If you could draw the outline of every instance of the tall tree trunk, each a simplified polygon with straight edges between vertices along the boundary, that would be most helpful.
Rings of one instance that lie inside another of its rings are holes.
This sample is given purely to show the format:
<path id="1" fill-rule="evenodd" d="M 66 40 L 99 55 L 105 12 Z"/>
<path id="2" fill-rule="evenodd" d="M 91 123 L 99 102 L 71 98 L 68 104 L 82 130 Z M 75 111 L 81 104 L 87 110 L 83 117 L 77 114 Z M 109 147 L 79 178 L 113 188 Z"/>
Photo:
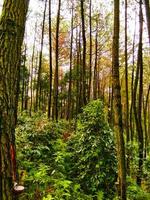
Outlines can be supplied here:
<path id="1" fill-rule="evenodd" d="M 28 110 L 28 102 L 29 98 L 28 94 L 29 90 L 29 77 L 30 79 L 29 73 L 26 78 L 25 85 L 25 94 L 24 107 L 25 110 Z M 29 71 L 30 73 L 30 68 L 31 68 L 29 65 Z"/>
<path id="2" fill-rule="evenodd" d="M 128 48 L 127 44 L 128 46 L 127 41 L 127 35 L 128 37 L 127 32 L 127 0 L 125 0 L 125 85 L 126 95 L 125 110 L 125 121 L 126 137 L 126 141 L 128 145 L 129 141 L 129 104 L 128 89 L 128 53 L 127 46 Z M 126 161 L 127 167 L 127 173 L 129 174 L 130 169 L 129 168 L 130 166 L 129 161 L 130 163 L 129 157 L 129 153 L 127 149 L 127 163 Z"/>
<path id="3" fill-rule="evenodd" d="M 69 78 L 69 82 L 68 97 L 68 101 L 67 116 L 67 120 L 69 119 L 70 121 L 71 117 L 71 112 L 72 106 L 71 102 L 72 90 L 72 55 L 73 39 L 73 22 L 74 18 L 73 20 L 74 14 L 74 6 L 72 1 L 72 11 L 71 26 L 71 33 L 70 48 L 70 65 Z"/>
<path id="4" fill-rule="evenodd" d="M 137 64 L 136 74 L 135 78 L 133 96 L 134 98 L 133 103 L 133 107 L 135 119 L 136 129 L 138 135 L 139 153 L 138 173 L 137 176 L 137 184 L 140 185 L 141 185 L 142 172 L 143 164 L 143 150 L 144 146 L 143 141 L 143 137 L 142 118 L 142 108 L 143 90 L 143 65 L 142 44 L 143 26 L 143 21 L 142 4 L 142 0 L 140 0 L 139 5 L 139 40 Z M 139 81 L 139 96 L 137 100 L 137 95 L 138 83 Z"/>
<path id="5" fill-rule="evenodd" d="M 120 189 L 120 197 L 122 200 L 126 200 L 126 172 L 125 151 L 123 133 L 122 113 L 121 96 L 121 91 L 119 73 L 119 28 L 120 24 L 119 11 L 119 6 L 120 2 L 119 0 L 115 0 L 114 3 L 114 30 L 113 37 L 112 56 L 113 78 L 113 85 L 114 99 L 114 103 L 115 125 L 114 129 L 116 133 L 117 145 L 118 168 L 118 177 Z"/>
<path id="6" fill-rule="evenodd" d="M 150 89 L 150 84 L 148 87 L 148 91 L 147 92 L 145 105 L 142 107 L 144 107 L 143 111 L 144 117 L 144 124 L 145 138 L 145 151 L 144 158 L 146 158 L 147 152 L 147 148 L 149 143 L 148 134 L 147 121 L 149 120 L 147 120 L 148 106 L 149 97 Z"/>
<path id="7" fill-rule="evenodd" d="M 98 77 L 97 62 L 98 47 L 98 40 L 97 42 L 98 36 L 98 18 L 96 21 L 96 26 L 95 41 L 95 61 L 94 70 L 93 85 L 93 99 L 97 99 L 98 88 L 97 87 L 98 79 L 97 81 Z"/>
<path id="8" fill-rule="evenodd" d="M 25 72 L 23 69 L 22 74 L 22 86 L 21 99 L 21 111 L 25 110 L 24 109 L 24 105 L 25 93 L 25 73 L 23 72 Z M 27 48 L 25 43 L 25 47 L 24 51 L 25 53 L 24 52 L 23 66 L 25 70 L 26 62 L 26 54 Z"/>
<path id="9" fill-rule="evenodd" d="M 134 96 L 134 80 L 135 64 L 135 44 L 136 28 L 136 18 L 135 21 L 135 27 L 133 39 L 132 50 L 132 56 L 133 54 L 132 59 L 132 70 L 131 85 L 131 98 L 130 113 L 130 127 L 131 141 L 133 141 L 134 131 L 134 127 L 133 112 Z"/>
<path id="10" fill-rule="evenodd" d="M 56 30 L 56 44 L 55 59 L 55 66 L 56 64 L 55 68 L 54 83 L 54 103 L 53 112 L 54 110 L 53 115 L 53 120 L 54 118 L 57 122 L 58 118 L 58 95 L 59 93 L 58 88 L 59 80 L 58 82 L 59 70 L 59 34 L 60 18 L 60 14 L 61 4 L 61 0 L 59 0 L 58 5 L 57 19 Z"/>
<path id="11" fill-rule="evenodd" d="M 80 33 L 78 33 L 78 28 L 76 28 L 76 55 L 77 53 L 76 57 L 77 55 L 76 64 L 76 69 L 77 67 L 76 72 L 76 78 L 77 76 L 76 81 L 76 118 L 77 120 L 77 116 L 79 112 L 79 100 L 80 102 L 79 97 L 80 99 L 79 94 L 79 86 L 80 88 L 79 81 L 79 76 L 80 76 L 79 72 L 80 58 L 79 52 L 80 50 Z M 79 40 L 78 42 L 78 38 L 79 36 Z"/>
<path id="12" fill-rule="evenodd" d="M 81 6 L 81 14 L 82 28 L 82 32 L 83 48 L 82 63 L 82 85 L 83 89 L 82 87 L 83 91 L 82 93 L 83 97 L 83 105 L 86 105 L 87 101 L 86 96 L 86 41 L 85 26 L 85 19 L 84 8 L 84 4 L 85 0 L 80 0 Z"/>
<path id="13" fill-rule="evenodd" d="M 90 0 L 89 5 L 89 21 L 90 35 L 90 48 L 89 63 L 89 81 L 88 96 L 88 102 L 90 100 L 91 94 L 91 88 L 92 74 L 92 0 Z"/>
<path id="14" fill-rule="evenodd" d="M 35 55 L 35 49 L 36 37 L 37 27 L 37 23 L 36 21 L 35 27 L 35 31 L 34 35 L 35 33 L 34 38 L 33 49 L 32 56 L 31 65 L 30 80 L 30 85 L 31 83 L 30 88 L 31 94 L 30 109 L 30 117 L 32 114 L 33 100 L 33 70 Z"/>
<path id="15" fill-rule="evenodd" d="M 51 22 L 51 0 L 49 0 L 49 90 L 48 105 L 48 116 L 49 120 L 51 116 L 51 112 L 52 98 L 52 72 L 53 74 L 52 65 L 52 35 L 51 31 L 52 33 Z"/>
<path id="16" fill-rule="evenodd" d="M 16 178 L 15 169 L 14 150 L 15 140 L 14 142 L 15 134 L 15 111 L 16 101 L 17 79 L 17 75 L 19 70 L 21 57 L 21 49 L 24 33 L 26 17 L 28 6 L 29 1 L 27 0 L 26 1 L 16 0 L 11 1 L 5 0 L 3 6 L 2 13 L 0 21 L 0 77 L 0 200 L 13 200 L 12 188 L 13 190 L 13 182 Z"/>
<path id="17" fill-rule="evenodd" d="M 44 14 L 43 16 L 42 31 L 41 39 L 40 50 L 39 58 L 38 75 L 37 80 L 36 95 L 36 104 L 35 109 L 37 112 L 39 106 L 40 109 L 40 102 L 39 98 L 41 95 L 41 78 L 42 62 L 43 50 L 44 36 L 45 22 L 46 14 L 47 0 L 45 0 Z"/>
<path id="18" fill-rule="evenodd" d="M 150 43 L 150 4 L 149 0 L 144 0 L 146 12 L 147 24 L 148 31 L 149 41 L 149 45 Z"/>

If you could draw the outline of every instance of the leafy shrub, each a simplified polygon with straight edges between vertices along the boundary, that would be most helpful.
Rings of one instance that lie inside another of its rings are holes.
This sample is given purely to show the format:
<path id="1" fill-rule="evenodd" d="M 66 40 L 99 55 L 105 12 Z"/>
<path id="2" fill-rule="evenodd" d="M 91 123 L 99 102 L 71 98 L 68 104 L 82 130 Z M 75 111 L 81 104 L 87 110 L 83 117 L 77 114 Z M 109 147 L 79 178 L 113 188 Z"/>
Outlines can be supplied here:
<path id="1" fill-rule="evenodd" d="M 133 179 L 129 178 L 127 180 L 128 183 L 127 194 L 129 200 L 149 200 L 150 198 L 150 193 L 149 193 L 145 191 L 140 187 L 139 187 Z"/>
<path id="2" fill-rule="evenodd" d="M 143 169 L 145 182 L 145 188 L 149 193 L 150 191 L 150 155 L 149 153 L 144 161 L 144 165 Z"/>
<path id="3" fill-rule="evenodd" d="M 56 176 L 56 178 L 62 178 L 62 174 L 65 173 L 62 169 L 62 165 L 64 165 L 64 162 L 60 163 L 60 159 L 64 160 L 60 153 L 64 153 L 63 149 L 65 149 L 65 144 L 63 144 L 63 134 L 68 128 L 68 122 L 64 121 L 59 121 L 58 123 L 54 123 L 48 121 L 45 116 L 40 115 L 36 114 L 31 118 L 24 113 L 21 117 L 20 115 L 18 126 L 16 130 L 17 157 L 19 170 L 21 171 L 21 177 L 23 173 L 25 174 L 24 178 L 20 177 L 24 183 L 24 184 L 27 189 L 24 195 L 24 199 L 35 199 L 37 200 L 42 198 L 46 194 L 49 189 L 49 185 L 53 185 L 53 180 Z M 61 147 L 64 145 L 64 148 Z"/>
<path id="4" fill-rule="evenodd" d="M 130 143 L 129 141 L 127 145 L 126 143 L 126 152 L 128 152 L 128 154 L 130 162 L 130 175 L 135 178 L 137 177 L 138 171 L 138 164 L 139 160 L 138 153 L 138 142 L 136 141 L 130 141 Z"/>
<path id="5" fill-rule="evenodd" d="M 110 195 L 114 192 L 114 188 L 116 177 L 116 155 L 114 142 L 113 138 L 113 134 L 107 123 L 104 113 L 103 105 L 100 100 L 96 100 L 91 102 L 84 108 L 82 113 L 79 117 L 76 134 L 73 137 L 69 142 L 68 148 L 72 153 L 71 162 L 72 160 L 72 167 L 70 171 L 70 177 L 76 181 L 81 185 L 81 189 L 87 194 L 92 194 L 93 196 L 97 196 L 98 191 L 104 192 L 105 199 Z"/>
<path id="6" fill-rule="evenodd" d="M 114 183 L 116 175 L 116 169 L 115 146 L 113 140 L 113 134 L 108 125 L 105 119 L 102 102 L 98 101 L 94 101 L 83 109 L 83 113 L 79 117 L 77 127 L 77 131 L 73 136 L 73 125 L 64 120 L 57 123 L 48 121 L 45 115 L 36 114 L 30 117 L 25 113 L 19 117 L 19 123 L 16 132 L 17 153 L 18 165 L 22 177 L 21 179 L 26 189 L 21 199 L 22 200 L 34 200 L 32 199 L 41 200 L 52 200 L 50 199 L 59 200 L 90 200 L 95 199 L 100 200 L 108 198 L 107 192 L 111 196 L 114 190 Z"/>

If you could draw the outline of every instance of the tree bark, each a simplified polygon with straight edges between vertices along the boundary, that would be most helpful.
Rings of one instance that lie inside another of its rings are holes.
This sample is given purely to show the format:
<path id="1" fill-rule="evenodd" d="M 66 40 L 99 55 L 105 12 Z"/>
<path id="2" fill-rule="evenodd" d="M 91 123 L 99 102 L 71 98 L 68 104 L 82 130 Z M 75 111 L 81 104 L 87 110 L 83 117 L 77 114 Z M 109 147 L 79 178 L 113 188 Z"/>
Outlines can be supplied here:
<path id="1" fill-rule="evenodd" d="M 82 72 L 83 70 L 82 77 L 82 85 L 83 89 L 82 87 L 83 91 L 82 93 L 83 97 L 83 105 L 86 105 L 87 101 L 86 96 L 86 41 L 85 26 L 85 19 L 84 8 L 84 4 L 85 0 L 80 0 L 81 6 L 81 14 L 82 28 L 82 32 L 83 48 L 82 63 Z"/>
<path id="2" fill-rule="evenodd" d="M 45 24 L 46 10 L 47 4 L 47 0 L 45 0 L 44 14 L 43 16 L 42 31 L 41 42 L 40 47 L 39 62 L 38 75 L 37 80 L 36 95 L 36 104 L 35 109 L 37 112 L 38 108 L 40 108 L 40 102 L 39 98 L 41 95 L 41 78 L 42 62 L 43 50 L 44 34 Z"/>
<path id="3" fill-rule="evenodd" d="M 52 32 L 51 28 L 52 30 L 51 25 L 51 0 L 49 0 L 49 90 L 48 105 L 48 116 L 49 120 L 51 116 L 51 112 L 52 98 L 52 72 L 53 74 L 52 65 L 52 33 L 50 32 Z"/>
<path id="4" fill-rule="evenodd" d="M 125 121 L 126 137 L 126 141 L 128 145 L 129 141 L 129 104 L 128 89 L 128 51 L 127 47 L 128 49 L 127 36 L 128 38 L 127 29 L 127 0 L 125 0 L 125 85 L 126 95 L 125 110 Z M 129 161 L 130 163 L 129 157 L 129 153 L 127 150 L 127 163 L 126 161 L 127 167 L 127 171 L 128 175 L 130 173 L 129 171 L 131 170 L 129 169 L 130 167 Z"/>
<path id="5" fill-rule="evenodd" d="M 15 134 L 15 108 L 16 104 L 17 76 L 20 65 L 21 55 L 21 48 L 23 40 L 25 25 L 26 17 L 28 6 L 29 1 L 13 0 L 11 1 L 5 0 L 3 6 L 2 13 L 0 21 L 0 200 L 13 200 L 13 193 L 12 195 L 13 188 L 13 182 L 16 177 L 15 170 L 16 166 L 15 165 L 14 150 L 15 140 L 14 142 Z"/>
<path id="6" fill-rule="evenodd" d="M 30 81 L 31 87 L 30 85 L 31 94 L 30 109 L 30 117 L 32 114 L 33 100 L 33 69 L 34 65 L 35 53 L 35 49 L 36 37 L 37 27 L 37 23 L 36 21 L 35 27 L 35 31 L 34 35 L 35 33 L 34 38 L 33 49 L 32 53 L 31 68 L 30 77 Z"/>
<path id="7" fill-rule="evenodd" d="M 149 0 L 144 0 L 146 13 L 147 22 L 147 26 L 149 39 L 149 45 L 150 43 L 150 4 Z"/>
<path id="8" fill-rule="evenodd" d="M 98 77 L 97 62 L 97 58 L 98 54 L 97 56 L 98 52 L 98 19 L 96 19 L 96 26 L 95 41 L 95 61 L 94 70 L 93 85 L 93 99 L 97 99 L 98 95 L 98 87 L 96 86 L 98 86 L 97 82 L 98 84 Z"/>
<path id="9" fill-rule="evenodd" d="M 54 83 L 54 99 L 53 114 L 53 120 L 54 118 L 57 122 L 58 120 L 58 97 L 59 93 L 58 88 L 59 83 L 58 79 L 59 73 L 59 35 L 60 19 L 60 14 L 61 4 L 61 0 L 59 0 L 58 5 L 57 19 L 56 30 L 56 44 L 55 59 L 55 66 L 56 64 L 55 68 Z"/>
<path id="10" fill-rule="evenodd" d="M 135 121 L 137 134 L 138 138 L 139 149 L 139 161 L 138 165 L 137 184 L 140 185 L 141 185 L 142 172 L 143 164 L 143 150 L 144 146 L 143 141 L 143 137 L 142 118 L 142 109 L 143 91 L 143 65 L 142 44 L 143 26 L 143 21 L 142 4 L 142 0 L 140 0 L 139 5 L 139 43 L 138 48 L 137 65 L 136 74 L 134 83 L 133 100 L 133 106 Z M 137 100 L 137 95 L 138 83 L 139 81 L 139 91 L 138 98 Z"/>
<path id="11" fill-rule="evenodd" d="M 120 90 L 121 90 L 120 84 L 119 71 L 119 29 L 120 25 L 119 10 L 119 6 L 120 2 L 119 0 L 115 0 L 114 3 L 114 29 L 113 38 L 112 55 L 113 79 L 114 108 L 115 125 L 114 129 L 116 134 L 117 143 L 117 147 L 118 167 L 118 178 L 120 190 L 119 191 L 119 195 L 122 200 L 126 200 L 126 171 L 125 152 L 124 142 L 123 133 L 122 112 L 121 98 L 121 94 Z"/>
<path id="12" fill-rule="evenodd" d="M 90 0 L 89 5 L 89 21 L 90 35 L 90 48 L 89 63 L 89 81 L 88 96 L 88 102 L 90 100 L 91 96 L 91 89 L 92 75 L 92 0 Z"/>
<path id="13" fill-rule="evenodd" d="M 69 83 L 68 96 L 68 100 L 67 115 L 67 120 L 70 120 L 71 118 L 71 114 L 72 104 L 71 100 L 72 94 L 72 55 L 73 39 L 73 24 L 74 18 L 73 20 L 74 14 L 74 9 L 73 11 L 74 7 L 73 2 L 72 3 L 72 11 L 71 26 L 71 33 L 70 48 L 70 63 L 69 78 Z"/>

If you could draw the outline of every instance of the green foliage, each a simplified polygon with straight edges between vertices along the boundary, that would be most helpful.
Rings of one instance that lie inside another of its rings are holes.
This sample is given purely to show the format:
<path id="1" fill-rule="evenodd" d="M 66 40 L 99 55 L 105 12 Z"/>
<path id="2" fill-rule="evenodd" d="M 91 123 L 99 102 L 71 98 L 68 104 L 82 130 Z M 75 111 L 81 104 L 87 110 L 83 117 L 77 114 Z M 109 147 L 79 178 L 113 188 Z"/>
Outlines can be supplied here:
<path id="1" fill-rule="evenodd" d="M 145 191 L 135 183 L 135 181 L 130 178 L 128 178 L 128 186 L 127 195 L 129 200 L 149 200 L 150 198 L 150 193 L 149 193 Z"/>
<path id="2" fill-rule="evenodd" d="M 58 147 L 62 149 L 63 154 L 63 143 L 61 144 L 62 137 L 64 132 L 68 129 L 68 123 L 65 121 L 61 121 L 57 123 L 53 123 L 48 121 L 45 117 L 38 114 L 35 115 L 31 118 L 24 113 L 22 116 L 20 116 L 18 121 L 19 125 L 16 130 L 16 137 L 18 165 L 19 169 L 24 172 L 25 176 L 19 178 L 23 179 L 24 185 L 28 188 L 28 192 L 25 195 L 25 199 L 34 199 L 36 194 L 38 193 L 38 196 L 43 196 L 46 192 L 49 186 L 53 184 L 53 179 L 56 171 L 59 178 L 61 177 L 59 172 L 64 163 L 61 160 L 62 159 Z M 39 198 L 36 196 L 37 200 Z M 62 166 L 61 163 L 62 162 Z"/>
<path id="3" fill-rule="evenodd" d="M 144 174 L 145 183 L 145 187 L 146 191 L 150 192 L 150 154 L 148 154 L 144 162 L 143 172 Z"/>
<path id="4" fill-rule="evenodd" d="M 24 112 L 18 119 L 19 124 L 16 130 L 17 155 L 21 177 L 21 180 L 27 189 L 26 190 L 21 200 L 34 200 L 32 199 L 41 200 L 47 200 L 51 199 L 58 200 L 90 200 L 95 199 L 99 200 L 106 199 L 110 199 L 113 195 L 116 176 L 116 166 L 115 147 L 113 139 L 113 134 L 106 121 L 102 103 L 98 100 L 90 103 L 83 109 L 83 113 L 79 117 L 76 133 L 73 133 L 73 124 L 66 121 L 52 122 L 48 121 L 47 118 L 39 113 L 32 116 L 32 119 Z"/>
<path id="5" fill-rule="evenodd" d="M 70 176 L 78 182 L 85 193 L 90 194 L 96 196 L 98 191 L 104 192 L 105 199 L 114 192 L 114 183 L 116 179 L 116 158 L 115 147 L 113 138 L 113 134 L 106 121 L 102 102 L 99 99 L 90 103 L 83 109 L 83 113 L 79 117 L 77 127 L 77 131 L 75 135 L 69 142 L 70 151 L 72 151 L 72 169 L 70 172 Z M 100 192 L 99 195 L 100 197 Z"/>
<path id="6" fill-rule="evenodd" d="M 130 161 L 130 172 L 131 176 L 136 177 L 138 172 L 138 158 L 139 160 L 138 155 L 138 145 L 137 141 L 131 141 L 130 143 L 129 141 L 127 145 L 126 143 L 126 148 L 128 152 Z"/>

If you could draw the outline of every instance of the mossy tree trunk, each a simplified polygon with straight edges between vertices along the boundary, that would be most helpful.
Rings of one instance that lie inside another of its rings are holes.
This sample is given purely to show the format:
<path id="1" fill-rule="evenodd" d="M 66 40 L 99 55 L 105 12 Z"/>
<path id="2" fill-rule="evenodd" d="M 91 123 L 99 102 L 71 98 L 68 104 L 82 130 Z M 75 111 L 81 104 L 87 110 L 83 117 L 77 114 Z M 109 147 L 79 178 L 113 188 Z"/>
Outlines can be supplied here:
<path id="1" fill-rule="evenodd" d="M 120 26 L 119 9 L 120 5 L 119 7 L 120 2 L 119 0 L 115 0 L 114 3 L 114 30 L 113 37 L 112 56 L 112 63 L 113 71 L 112 69 L 113 75 L 112 73 L 113 84 L 113 88 L 114 108 L 114 124 L 115 122 L 114 130 L 116 134 L 117 146 L 118 167 L 118 172 L 119 190 L 119 195 L 121 200 L 126 200 L 126 172 L 125 155 L 125 151 L 123 133 L 122 113 L 121 96 L 121 91 L 119 73 L 119 26 Z"/>
<path id="2" fill-rule="evenodd" d="M 24 33 L 26 17 L 29 0 L 24 1 L 20 0 L 5 0 L 3 6 L 2 13 L 0 21 L 0 200 L 12 200 L 13 198 L 12 192 L 13 182 L 15 179 L 16 174 L 15 173 L 15 122 L 16 103 L 17 93 L 17 79 L 20 65 L 21 49 Z"/>

